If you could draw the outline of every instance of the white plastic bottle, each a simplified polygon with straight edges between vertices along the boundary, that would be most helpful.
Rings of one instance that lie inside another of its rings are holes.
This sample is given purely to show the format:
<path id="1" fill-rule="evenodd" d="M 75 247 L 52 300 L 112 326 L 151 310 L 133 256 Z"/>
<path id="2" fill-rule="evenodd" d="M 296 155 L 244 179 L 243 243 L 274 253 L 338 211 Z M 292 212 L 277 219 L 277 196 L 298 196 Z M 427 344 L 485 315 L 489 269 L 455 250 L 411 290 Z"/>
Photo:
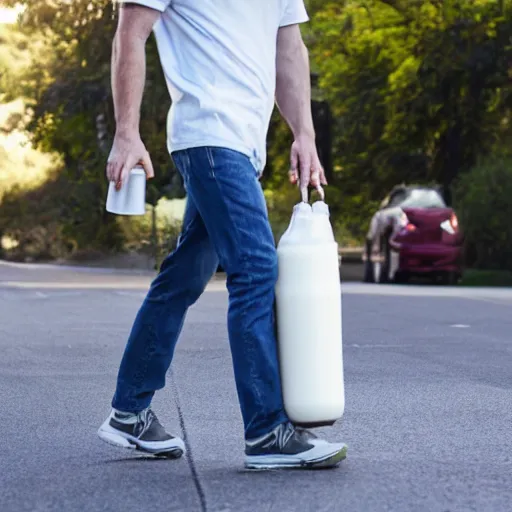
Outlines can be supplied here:
<path id="1" fill-rule="evenodd" d="M 295 206 L 289 227 L 280 240 L 277 248 L 279 268 L 279 275 L 276 287 L 276 301 L 278 349 L 285 409 L 289 417 L 295 424 L 307 427 L 331 425 L 342 417 L 344 412 L 344 384 L 343 369 L 341 292 L 337 244 L 330 224 L 328 207 L 322 200 L 310 206 L 306 201 Z"/>

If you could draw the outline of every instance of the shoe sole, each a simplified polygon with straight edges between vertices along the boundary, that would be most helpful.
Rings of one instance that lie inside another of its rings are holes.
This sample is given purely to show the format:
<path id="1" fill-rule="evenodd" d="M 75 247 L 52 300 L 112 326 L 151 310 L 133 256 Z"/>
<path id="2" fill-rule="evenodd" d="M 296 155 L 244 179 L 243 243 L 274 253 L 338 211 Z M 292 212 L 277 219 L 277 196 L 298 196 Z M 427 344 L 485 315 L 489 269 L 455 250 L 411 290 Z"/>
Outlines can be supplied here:
<path id="1" fill-rule="evenodd" d="M 266 456 L 262 456 L 261 462 L 257 460 L 246 461 L 245 468 L 251 470 L 263 470 L 286 469 L 329 469 L 337 467 L 347 456 L 348 447 L 345 444 L 341 449 L 324 457 L 309 461 L 298 459 L 296 461 L 274 462 L 269 461 Z"/>
<path id="2" fill-rule="evenodd" d="M 100 439 L 112 446 L 138 451 L 158 457 L 163 457 L 173 459 L 179 459 L 185 452 L 183 441 L 176 439 L 172 440 L 176 443 L 172 446 L 167 446 L 162 448 L 145 446 L 133 437 L 127 438 L 122 435 L 109 426 L 107 428 L 103 425 L 101 426 L 97 433 Z"/>

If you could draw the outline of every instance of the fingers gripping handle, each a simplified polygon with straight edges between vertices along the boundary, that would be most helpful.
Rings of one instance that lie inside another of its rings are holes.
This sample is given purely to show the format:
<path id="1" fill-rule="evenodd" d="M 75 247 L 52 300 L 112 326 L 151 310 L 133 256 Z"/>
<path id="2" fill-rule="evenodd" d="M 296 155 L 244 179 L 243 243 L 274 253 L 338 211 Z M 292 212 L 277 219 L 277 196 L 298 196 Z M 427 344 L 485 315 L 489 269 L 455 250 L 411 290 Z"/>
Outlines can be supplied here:
<path id="1" fill-rule="evenodd" d="M 305 186 L 300 186 L 302 203 L 303 202 L 308 203 L 309 199 L 308 191 L 308 187 L 307 185 Z M 325 199 L 325 194 L 324 190 L 321 185 L 317 185 L 316 189 L 319 194 L 322 201 L 326 200 Z"/>

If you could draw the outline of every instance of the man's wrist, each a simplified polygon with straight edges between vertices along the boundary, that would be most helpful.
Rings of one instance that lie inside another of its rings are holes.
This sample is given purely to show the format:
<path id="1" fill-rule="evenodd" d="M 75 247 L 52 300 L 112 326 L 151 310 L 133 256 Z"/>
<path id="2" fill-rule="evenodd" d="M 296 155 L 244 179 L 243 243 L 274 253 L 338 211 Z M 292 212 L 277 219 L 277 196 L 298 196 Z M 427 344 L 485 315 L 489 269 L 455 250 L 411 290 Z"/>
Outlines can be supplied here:
<path id="1" fill-rule="evenodd" d="M 116 128 L 115 136 L 117 137 L 124 138 L 132 138 L 139 135 L 139 129 L 138 125 L 132 124 L 118 124 Z"/>
<path id="2" fill-rule="evenodd" d="M 315 140 L 316 139 L 316 135 L 315 130 L 311 128 L 307 129 L 306 130 L 305 128 L 300 130 L 294 131 L 294 136 L 295 140 L 300 139 L 311 139 Z"/>

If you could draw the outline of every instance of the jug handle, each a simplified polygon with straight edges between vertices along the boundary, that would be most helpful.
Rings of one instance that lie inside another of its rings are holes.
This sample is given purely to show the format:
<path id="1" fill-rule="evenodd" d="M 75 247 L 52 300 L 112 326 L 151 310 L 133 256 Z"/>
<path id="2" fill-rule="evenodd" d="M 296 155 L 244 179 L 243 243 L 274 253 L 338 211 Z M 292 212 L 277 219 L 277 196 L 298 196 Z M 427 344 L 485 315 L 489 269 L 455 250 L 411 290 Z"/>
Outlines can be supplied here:
<path id="1" fill-rule="evenodd" d="M 302 202 L 308 203 L 309 201 L 308 190 L 308 186 L 302 187 L 299 182 L 299 184 L 301 193 Z M 317 185 L 316 189 L 319 194 L 322 201 L 326 200 L 325 199 L 325 194 L 324 190 L 321 185 Z"/>

